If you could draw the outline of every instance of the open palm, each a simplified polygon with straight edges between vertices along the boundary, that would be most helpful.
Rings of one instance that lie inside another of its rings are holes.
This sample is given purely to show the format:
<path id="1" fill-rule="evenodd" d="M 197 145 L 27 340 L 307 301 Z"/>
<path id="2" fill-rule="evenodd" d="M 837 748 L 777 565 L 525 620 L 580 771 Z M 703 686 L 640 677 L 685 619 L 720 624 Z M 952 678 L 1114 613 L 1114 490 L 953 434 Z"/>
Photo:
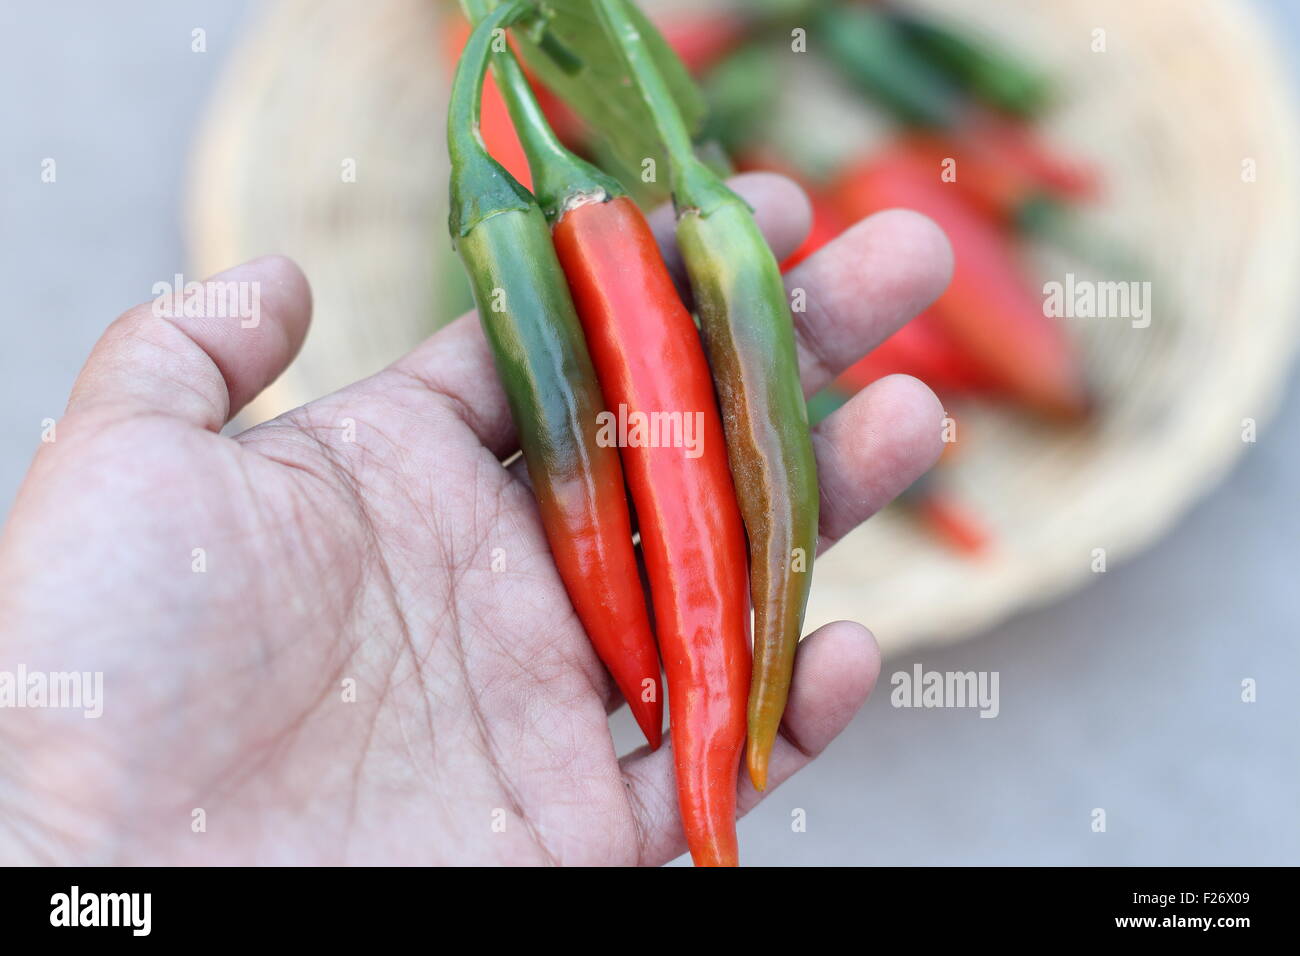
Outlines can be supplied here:
<path id="1" fill-rule="evenodd" d="M 304 337 L 311 307 L 306 281 L 288 260 L 262 258 L 217 278 L 260 282 L 261 323 L 251 330 L 228 318 L 167 319 L 139 306 L 113 324 L 91 354 L 52 441 L 39 452 L 0 542 L 0 670 L 103 672 L 103 714 L 96 720 L 70 710 L 0 710 L 0 861 L 137 862 L 658 864 L 683 852 L 669 748 L 617 757 L 606 724 L 618 694 L 586 640 L 556 573 L 522 467 L 501 465 L 516 448 L 506 405 L 474 316 L 455 322 L 388 370 L 232 438 L 219 433 L 225 422 L 286 367 Z M 892 211 L 859 224 L 786 277 L 809 296 L 799 332 L 803 382 L 810 393 L 929 303 L 945 283 L 950 257 L 941 233 L 920 216 Z M 876 383 L 820 426 L 815 438 L 822 484 L 823 549 L 884 504 L 931 464 L 940 446 L 940 405 L 921 383 L 900 376 Z M 778 784 L 824 748 L 859 708 L 879 670 L 874 641 L 860 626 L 841 622 L 822 628 L 804 642 L 771 780 Z M 786 179 L 756 174 L 737 179 L 778 255 L 790 252 L 808 228 L 807 202 Z M 759 799 L 741 774 L 741 810 Z M 670 221 L 657 216 L 671 263 Z"/>

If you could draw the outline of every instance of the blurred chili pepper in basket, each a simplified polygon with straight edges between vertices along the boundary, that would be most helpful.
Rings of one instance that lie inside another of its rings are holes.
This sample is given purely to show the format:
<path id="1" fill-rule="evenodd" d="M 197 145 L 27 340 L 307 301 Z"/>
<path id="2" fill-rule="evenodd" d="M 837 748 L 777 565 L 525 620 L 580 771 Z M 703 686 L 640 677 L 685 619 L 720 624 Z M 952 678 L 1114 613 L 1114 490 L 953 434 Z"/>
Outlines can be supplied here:
<path id="1" fill-rule="evenodd" d="M 854 392 L 890 374 L 908 374 L 924 382 L 941 395 L 995 392 L 994 381 L 988 373 L 956 347 L 933 311 L 926 311 L 906 324 L 860 360 L 840 375 L 837 384 L 846 391 Z"/>
<path id="2" fill-rule="evenodd" d="M 899 500 L 903 508 L 916 517 L 933 536 L 962 556 L 972 558 L 986 554 L 991 544 L 991 533 L 984 521 L 968 506 L 950 491 L 942 487 L 935 478 L 933 471 L 924 475 L 901 495 Z"/>
<path id="3" fill-rule="evenodd" d="M 781 263 L 782 272 L 791 270 L 838 236 L 847 225 L 838 206 L 824 192 L 804 187 L 812 209 L 812 218 L 809 232 L 800 246 Z"/>
<path id="4" fill-rule="evenodd" d="M 866 5 L 822 4 L 817 7 L 813 24 L 831 59 L 851 81 L 870 95 L 904 125 L 942 130 L 955 141 L 986 152 L 991 162 L 1004 164 L 1045 189 L 1073 198 L 1087 198 L 1095 194 L 1098 180 L 1095 172 L 1082 163 L 1061 156 L 1038 140 L 1027 125 L 972 103 L 964 90 L 910 47 L 901 27 L 881 11 Z"/>
<path id="5" fill-rule="evenodd" d="M 891 374 L 906 374 L 917 377 L 939 393 L 962 393 L 993 390 L 993 381 L 951 341 L 940 323 L 930 313 L 923 313 L 906 324 L 842 374 L 836 385 L 848 396 L 876 380 Z M 839 235 L 853 222 L 832 193 L 825 187 L 807 181 L 796 170 L 767 155 L 756 152 L 743 157 L 739 165 L 741 169 L 774 171 L 788 176 L 798 182 L 808 196 L 812 211 L 811 229 L 802 244 L 780 264 L 782 272 L 789 272 Z M 827 413 L 835 407 L 827 405 Z"/>
<path id="6" fill-rule="evenodd" d="M 702 90 L 709 107 L 706 135 L 722 144 L 731 154 L 742 150 L 753 140 L 756 130 L 770 113 L 773 101 L 779 93 L 780 79 L 776 66 L 766 49 L 755 46 L 746 46 L 730 54 L 715 65 L 702 80 Z"/>
<path id="7" fill-rule="evenodd" d="M 1100 193 L 1100 180 L 1097 170 L 1083 161 L 1069 157 L 1040 140 L 1030 125 L 992 112 L 976 109 L 968 112 L 961 126 L 953 130 L 953 135 L 973 148 L 986 150 L 988 162 L 1003 162 L 1047 192 L 1071 200 L 1093 200 Z"/>
<path id="8" fill-rule="evenodd" d="M 1040 113 L 1050 100 L 1052 86 L 1046 75 L 1030 66 L 1008 51 L 959 28 L 890 4 L 886 9 L 889 19 L 898 27 L 905 42 L 916 52 L 958 84 L 993 108 L 1022 117 L 1031 117 Z"/>
<path id="9" fill-rule="evenodd" d="M 954 274 L 949 288 L 930 309 L 949 337 L 983 370 L 997 390 L 1052 418 L 1075 421 L 1086 413 L 1089 403 L 1081 368 L 1062 328 L 1047 317 L 1016 264 L 1009 239 L 945 188 L 934 170 L 920 165 L 905 153 L 887 152 L 847 170 L 833 189 L 844 213 L 854 219 L 891 207 L 912 208 L 930 217 L 945 231 L 954 249 Z"/>
<path id="10" fill-rule="evenodd" d="M 917 129 L 906 132 L 885 149 L 906 154 L 940 178 L 945 187 L 955 192 L 975 211 L 1005 230 L 1045 241 L 1054 247 L 1113 276 L 1135 276 L 1141 272 L 1137 256 L 1120 240 L 1092 232 L 1081 224 L 1072 205 L 1079 197 L 1048 188 L 1004 162 L 977 143 L 956 142 L 937 132 Z"/>
<path id="11" fill-rule="evenodd" d="M 780 263 L 781 272 L 788 272 L 842 233 L 853 221 L 844 215 L 836 199 L 822 182 L 817 182 L 769 147 L 747 149 L 737 156 L 735 166 L 741 172 L 759 171 L 780 174 L 796 182 L 804 192 L 810 203 L 812 215 L 809 232 L 798 248 Z"/>
<path id="12" fill-rule="evenodd" d="M 906 154 L 921 168 L 927 169 L 948 188 L 956 192 L 975 209 L 991 221 L 1009 230 L 1033 220 L 1033 209 L 1040 203 L 1060 203 L 1059 198 L 1013 166 L 1003 163 L 980 145 L 955 141 L 937 131 L 917 129 L 905 132 L 884 149 L 889 152 Z"/>
<path id="13" fill-rule="evenodd" d="M 848 395 L 889 374 L 909 374 L 921 380 L 938 392 L 945 394 L 996 391 L 996 381 L 958 347 L 932 313 L 927 311 L 914 318 L 842 374 L 838 383 Z M 847 209 L 827 186 L 809 182 L 799 171 L 764 151 L 753 151 L 741 159 L 738 165 L 745 170 L 764 170 L 778 172 L 795 180 L 808 196 L 812 211 L 811 229 L 800 247 L 781 263 L 782 272 L 788 272 L 835 238 L 856 221 L 855 212 Z"/>

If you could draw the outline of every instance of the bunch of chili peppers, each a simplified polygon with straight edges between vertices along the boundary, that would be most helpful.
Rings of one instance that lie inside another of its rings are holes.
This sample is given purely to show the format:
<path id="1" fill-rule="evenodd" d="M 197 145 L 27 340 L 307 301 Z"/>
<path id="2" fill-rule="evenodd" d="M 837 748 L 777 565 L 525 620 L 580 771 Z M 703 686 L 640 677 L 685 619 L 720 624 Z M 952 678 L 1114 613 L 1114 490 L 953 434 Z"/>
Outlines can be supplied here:
<path id="1" fill-rule="evenodd" d="M 679 799 L 688 846 L 697 865 L 736 864 L 735 803 L 742 748 L 755 786 L 765 787 L 768 761 L 784 709 L 810 583 L 817 536 L 818 490 L 806 408 L 798 375 L 792 319 L 778 264 L 744 203 L 697 159 L 686 127 L 622 0 L 597 4 L 607 34 L 618 37 L 628 74 L 646 103 L 665 146 L 678 214 L 677 236 L 704 339 L 683 303 L 643 214 L 615 180 L 568 150 L 554 133 L 518 61 L 499 40 L 502 30 L 534 12 L 526 3 L 466 2 L 474 26 L 453 81 L 448 123 L 452 239 L 471 279 L 480 317 L 502 379 L 553 556 L 578 616 L 653 747 L 661 742 L 660 654 L 666 674 Z M 700 424 L 693 454 L 664 443 L 617 448 L 600 438 L 600 414 L 614 408 L 629 417 L 690 417 Z M 530 175 L 531 192 L 489 155 L 482 138 L 483 80 L 489 63 Z M 638 574 L 625 485 L 635 510 L 654 619 L 653 629 Z M 756 632 L 751 658 L 750 603 Z"/>
<path id="2" fill-rule="evenodd" d="M 1096 172 L 1060 155 L 1037 136 L 1031 124 L 1058 95 L 1047 75 L 949 21 L 928 19 L 891 0 L 750 0 L 673 13 L 657 25 L 707 93 L 712 112 L 707 133 L 731 154 L 739 168 L 779 170 L 801 182 L 813 201 L 813 227 L 803 246 L 781 265 L 791 268 L 865 215 L 896 205 L 920 210 L 942 225 L 954 247 L 956 271 L 946 295 L 809 401 L 813 422 L 877 379 L 895 373 L 915 375 L 947 399 L 973 398 L 1013 405 L 1053 422 L 1071 424 L 1086 420 L 1093 406 L 1076 349 L 1042 307 L 1018 257 L 1020 236 L 1042 239 L 1113 274 L 1133 271 L 1132 257 L 1113 241 L 1103 243 L 1076 226 L 1069 209 L 1098 193 Z M 896 120 L 900 133 L 886 146 L 843 157 L 832 169 L 762 129 L 780 85 L 776 50 L 786 45 L 792 27 L 807 28 L 813 53 L 835 66 L 849 88 L 865 94 L 863 109 L 876 108 Z M 904 506 L 959 554 L 979 556 L 991 541 L 979 516 L 955 498 L 940 476 L 931 475 L 904 494 Z M 529 169 L 503 99 L 490 82 L 484 98 L 484 139 L 491 153 L 524 183 Z M 581 154 L 599 153 L 599 146 L 565 105 L 541 89 L 543 110 L 565 144 Z"/>

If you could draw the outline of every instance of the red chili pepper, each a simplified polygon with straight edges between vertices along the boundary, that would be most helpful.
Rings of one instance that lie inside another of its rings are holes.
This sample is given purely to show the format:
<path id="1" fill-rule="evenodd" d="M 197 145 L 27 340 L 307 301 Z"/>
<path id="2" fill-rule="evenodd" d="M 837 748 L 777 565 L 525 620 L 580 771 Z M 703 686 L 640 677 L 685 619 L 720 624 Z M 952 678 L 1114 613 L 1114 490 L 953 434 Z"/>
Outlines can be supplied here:
<path id="1" fill-rule="evenodd" d="M 1092 193 L 1096 180 L 1088 173 L 1074 174 L 1062 167 L 1061 175 L 1075 178 L 1077 187 L 1058 189 L 1041 176 L 1031 175 L 978 141 L 958 139 L 933 131 L 917 130 L 904 134 L 885 150 L 905 154 L 921 167 L 928 168 L 951 190 L 990 221 L 1003 228 L 1042 239 L 1073 256 L 1097 266 L 1099 271 L 1126 276 L 1138 273 L 1135 256 L 1113 237 L 1099 236 L 1080 226 L 1071 214 L 1069 201 Z M 950 168 L 954 177 L 941 178 Z M 949 167 L 944 164 L 950 159 L 955 164 Z M 1066 184 L 1058 179 L 1055 186 Z"/>
<path id="2" fill-rule="evenodd" d="M 842 391 L 855 392 L 888 375 L 907 374 L 919 379 L 941 394 L 983 393 L 994 390 L 994 382 L 986 372 L 954 344 L 933 312 L 927 311 L 913 319 L 843 373 L 837 381 Z"/>
<path id="3" fill-rule="evenodd" d="M 930 217 L 946 232 L 956 255 L 951 286 L 931 309 L 953 342 L 984 370 L 999 390 L 1053 418 L 1076 419 L 1085 414 L 1089 404 L 1083 376 L 1063 329 L 1044 314 L 1042 304 L 1032 295 L 1015 262 L 1007 238 L 945 188 L 931 169 L 920 168 L 905 156 L 889 153 L 847 171 L 834 191 L 846 213 L 856 218 L 890 207 L 912 208 Z"/>
<path id="4" fill-rule="evenodd" d="M 1013 226 L 1022 210 L 1030 203 L 1042 201 L 1046 194 L 1042 186 L 1011 165 L 1001 162 L 979 143 L 952 139 L 936 132 L 918 130 L 905 133 L 885 148 L 885 152 L 904 154 L 921 168 L 931 170 L 934 177 L 992 221 L 1007 227 Z"/>
<path id="5" fill-rule="evenodd" d="M 694 423 L 697 448 L 627 446 L 622 449 L 624 470 L 636 509 L 669 693 L 670 719 L 680 805 L 688 844 L 697 865 L 736 865 L 738 856 L 735 829 L 736 781 L 746 730 L 746 698 L 750 677 L 747 549 L 710 372 L 694 323 L 682 304 L 644 216 L 628 197 L 620 197 L 601 202 L 589 202 L 564 212 L 554 228 L 554 241 L 582 322 L 593 361 L 609 407 L 633 416 L 677 416 L 684 429 Z"/>
<path id="6" fill-rule="evenodd" d="M 809 232 L 803 243 L 780 264 L 783 272 L 788 271 L 802 262 L 838 236 L 847 225 L 838 207 L 823 192 L 805 187 L 812 209 L 812 220 Z"/>
<path id="7" fill-rule="evenodd" d="M 926 482 L 924 478 L 901 496 L 902 505 L 913 512 L 931 533 L 958 553 L 968 557 L 977 557 L 987 552 L 990 546 L 991 536 L 987 527 L 965 504 L 952 495 Z"/>
<path id="8" fill-rule="evenodd" d="M 937 391 L 957 393 L 988 391 L 995 383 L 951 341 L 932 314 L 922 313 L 901 328 L 842 374 L 836 384 L 840 392 L 851 395 L 877 380 L 891 374 L 908 374 L 920 379 Z M 782 272 L 789 271 L 834 239 L 852 222 L 829 191 L 810 182 L 786 163 L 758 149 L 743 156 L 737 164 L 740 169 L 776 171 L 798 182 L 808 196 L 812 209 L 812 224 L 808 235 L 798 249 L 781 264 Z"/>
<path id="9" fill-rule="evenodd" d="M 675 234 L 690 283 L 722 409 L 731 470 L 749 542 L 752 598 L 755 610 L 753 675 L 748 706 L 747 766 L 755 789 L 765 789 L 770 756 L 788 699 L 796 650 L 805 614 L 818 535 L 819 494 L 815 459 L 799 372 L 790 303 L 777 262 L 746 203 L 699 160 L 688 127 L 626 0 L 602 0 L 594 6 L 608 35 L 616 38 L 632 82 L 643 97 L 664 147 L 677 220 Z"/>
<path id="10" fill-rule="evenodd" d="M 933 312 L 926 311 L 909 322 L 843 373 L 836 383 L 839 391 L 850 396 L 880 378 L 893 374 L 908 374 L 921 380 L 935 390 L 944 394 L 997 392 L 998 382 L 953 341 Z M 789 271 L 838 236 L 853 220 L 831 191 L 808 181 L 801 173 L 782 160 L 760 149 L 751 151 L 737 160 L 739 169 L 776 171 L 797 181 L 805 191 L 812 207 L 812 225 L 804 243 L 782 263 L 782 271 Z M 1033 187 L 1015 173 L 990 173 L 983 162 L 975 169 L 963 159 L 959 161 L 959 181 L 967 184 L 970 191 L 988 202 L 991 212 L 996 206 L 1012 203 L 1022 190 L 1033 196 Z M 917 131 L 903 136 L 888 148 L 888 152 L 906 156 L 920 168 L 931 168 L 938 181 L 941 161 L 952 154 L 937 135 Z"/>
<path id="11" fill-rule="evenodd" d="M 966 114 L 963 124 L 955 133 L 961 141 L 986 152 L 989 161 L 1005 164 L 1049 192 L 1074 200 L 1095 199 L 1100 191 L 1100 178 L 1097 171 L 1083 161 L 1067 157 L 1042 141 L 1026 123 L 983 110 L 972 110 Z"/>

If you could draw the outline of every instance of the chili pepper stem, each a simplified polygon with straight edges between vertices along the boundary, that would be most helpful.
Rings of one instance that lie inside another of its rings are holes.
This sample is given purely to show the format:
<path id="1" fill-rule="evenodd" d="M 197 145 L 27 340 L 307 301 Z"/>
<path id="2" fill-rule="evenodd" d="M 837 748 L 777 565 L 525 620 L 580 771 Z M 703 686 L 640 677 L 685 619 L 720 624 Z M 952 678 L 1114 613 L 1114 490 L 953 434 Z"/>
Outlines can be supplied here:
<path id="1" fill-rule="evenodd" d="M 616 180 L 576 156 L 562 144 L 551 128 L 524 72 L 513 52 L 509 48 L 493 53 L 491 66 L 528 161 L 533 180 L 533 191 L 549 222 L 553 221 L 569 209 L 586 202 L 601 201 L 623 194 L 623 190 Z M 465 11 L 474 23 L 483 19 L 491 5 L 487 0 L 460 0 Z"/>
<path id="2" fill-rule="evenodd" d="M 450 226 L 454 240 L 465 235 L 477 224 L 492 215 L 514 210 L 525 211 L 533 205 L 533 197 L 488 155 L 478 134 L 481 117 L 481 93 L 485 75 L 484 71 L 458 69 L 453 80 L 448 113 L 447 138 L 449 156 L 454 172 L 450 184 Z M 462 54 L 462 62 L 480 60 L 486 57 L 493 32 L 519 20 L 530 8 L 520 1 L 499 5 L 484 22 L 491 21 L 490 28 L 472 33 Z"/>
<path id="3" fill-rule="evenodd" d="M 686 210 L 706 215 L 719 205 L 731 201 L 743 203 L 696 155 L 689 130 L 674 102 L 672 93 L 654 61 L 633 18 L 628 15 L 624 0 L 597 0 L 596 7 L 607 30 L 614 36 L 634 82 L 641 93 L 668 158 L 670 185 L 679 216 Z"/>

